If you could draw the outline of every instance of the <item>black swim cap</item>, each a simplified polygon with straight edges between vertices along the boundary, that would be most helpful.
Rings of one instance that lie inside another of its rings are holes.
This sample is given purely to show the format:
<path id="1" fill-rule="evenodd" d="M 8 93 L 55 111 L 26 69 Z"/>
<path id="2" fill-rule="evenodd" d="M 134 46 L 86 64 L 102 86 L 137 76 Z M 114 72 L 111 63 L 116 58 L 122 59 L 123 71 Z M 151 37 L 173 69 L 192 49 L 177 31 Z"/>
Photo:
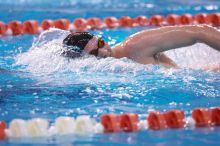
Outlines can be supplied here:
<path id="1" fill-rule="evenodd" d="M 67 56 L 65 57 L 70 57 L 74 58 L 76 57 L 80 57 L 83 50 L 89 41 L 89 40 L 93 38 L 93 35 L 88 32 L 76 32 L 69 34 L 63 41 L 64 46 L 65 44 L 65 49 L 62 55 Z"/>

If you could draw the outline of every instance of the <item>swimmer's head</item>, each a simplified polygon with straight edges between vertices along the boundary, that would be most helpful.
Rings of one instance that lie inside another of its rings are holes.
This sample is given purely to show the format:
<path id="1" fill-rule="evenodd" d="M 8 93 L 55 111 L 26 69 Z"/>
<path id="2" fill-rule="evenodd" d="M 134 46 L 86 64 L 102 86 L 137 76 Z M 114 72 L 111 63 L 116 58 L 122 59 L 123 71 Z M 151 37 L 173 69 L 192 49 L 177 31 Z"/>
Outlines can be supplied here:
<path id="1" fill-rule="evenodd" d="M 64 56 L 74 58 L 83 56 L 84 54 L 88 54 L 100 57 L 106 57 L 111 56 L 111 51 L 110 46 L 106 43 L 105 43 L 103 39 L 97 37 L 87 32 L 76 32 L 69 34 L 63 41 L 64 46 L 65 44 L 65 49 L 63 53 Z"/>

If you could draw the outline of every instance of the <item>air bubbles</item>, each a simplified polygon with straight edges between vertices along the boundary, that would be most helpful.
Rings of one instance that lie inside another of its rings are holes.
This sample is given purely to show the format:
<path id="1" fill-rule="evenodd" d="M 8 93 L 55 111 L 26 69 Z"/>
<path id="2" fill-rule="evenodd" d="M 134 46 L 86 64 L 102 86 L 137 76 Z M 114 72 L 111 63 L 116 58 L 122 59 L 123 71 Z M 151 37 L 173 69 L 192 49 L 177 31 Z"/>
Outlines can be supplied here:
<path id="1" fill-rule="evenodd" d="M 191 104 L 190 103 L 186 103 L 186 106 L 191 106 Z"/>
<path id="2" fill-rule="evenodd" d="M 169 105 L 173 107 L 176 107 L 177 105 L 177 103 L 175 102 L 170 102 Z"/>
<path id="3" fill-rule="evenodd" d="M 12 88 L 14 86 L 10 84 L 9 84 L 5 86 L 8 88 Z"/>
<path id="4" fill-rule="evenodd" d="M 62 101 L 61 104 L 65 105 L 66 103 L 66 101 Z"/>
<path id="5" fill-rule="evenodd" d="M 209 5 L 205 6 L 206 9 L 210 11 L 213 10 L 218 10 L 218 6 L 216 5 Z"/>
<path id="6" fill-rule="evenodd" d="M 31 94 L 34 95 L 34 96 L 38 94 L 35 92 Z"/>

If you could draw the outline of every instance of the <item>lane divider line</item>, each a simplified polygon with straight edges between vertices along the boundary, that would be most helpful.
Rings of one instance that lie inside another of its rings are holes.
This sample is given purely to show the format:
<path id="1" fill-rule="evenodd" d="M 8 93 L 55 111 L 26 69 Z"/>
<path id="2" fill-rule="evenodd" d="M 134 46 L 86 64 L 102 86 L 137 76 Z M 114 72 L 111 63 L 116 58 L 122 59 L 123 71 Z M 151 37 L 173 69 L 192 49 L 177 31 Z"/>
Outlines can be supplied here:
<path id="1" fill-rule="evenodd" d="M 19 119 L 15 119 L 10 122 L 8 128 L 5 121 L 0 121 L 0 140 L 4 140 L 12 138 L 40 137 L 46 137 L 50 136 L 71 134 L 80 135 L 100 133 L 106 133 L 129 132 L 137 132 L 141 130 L 157 130 L 174 129 L 193 128 L 209 127 L 220 126 L 220 107 L 215 107 L 213 108 L 199 108 L 193 109 L 190 116 L 186 118 L 184 111 L 180 110 L 172 110 L 164 112 L 154 111 L 149 112 L 147 117 L 144 119 L 139 119 L 138 115 L 134 113 L 124 113 L 119 115 L 111 113 L 109 114 L 104 114 L 101 116 L 99 122 L 89 116 L 83 115 L 76 118 L 70 117 L 60 117 L 56 118 L 55 122 L 49 126 L 49 122 L 45 119 L 40 118 L 36 118 L 28 120 Z"/>
<path id="2" fill-rule="evenodd" d="M 210 25 L 214 27 L 220 27 L 220 13 L 204 14 L 206 13 L 200 13 L 195 15 L 187 14 L 180 15 L 174 14 L 170 14 L 166 16 L 158 15 L 154 15 L 149 18 L 145 16 L 141 15 L 134 18 L 129 17 L 131 16 L 123 16 L 118 19 L 116 17 L 112 16 L 107 17 L 102 20 L 97 17 L 92 17 L 87 19 L 81 18 L 77 18 L 72 22 L 69 20 L 64 18 L 56 20 L 47 19 L 43 20 L 41 24 L 36 20 L 28 20 L 23 23 L 17 20 L 12 21 L 6 24 L 0 20 L 0 36 L 11 35 L 31 34 L 34 35 L 41 33 L 43 31 L 48 29 L 52 27 L 58 28 L 63 30 L 78 31 L 98 30 L 103 29 L 111 29 L 119 27 L 126 27 L 149 26 L 159 26 L 178 25 L 201 24 L 206 24 Z"/>

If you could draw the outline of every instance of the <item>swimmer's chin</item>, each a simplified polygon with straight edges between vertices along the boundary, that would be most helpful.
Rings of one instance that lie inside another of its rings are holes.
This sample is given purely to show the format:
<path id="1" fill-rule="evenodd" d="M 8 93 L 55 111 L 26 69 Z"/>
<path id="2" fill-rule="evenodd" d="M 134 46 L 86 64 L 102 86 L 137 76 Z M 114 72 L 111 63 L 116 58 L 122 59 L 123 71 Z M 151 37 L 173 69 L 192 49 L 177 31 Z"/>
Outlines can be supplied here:
<path id="1" fill-rule="evenodd" d="M 112 57 L 112 50 L 108 50 L 106 51 L 104 52 L 106 53 L 99 53 L 99 55 L 98 56 L 102 58 Z"/>

